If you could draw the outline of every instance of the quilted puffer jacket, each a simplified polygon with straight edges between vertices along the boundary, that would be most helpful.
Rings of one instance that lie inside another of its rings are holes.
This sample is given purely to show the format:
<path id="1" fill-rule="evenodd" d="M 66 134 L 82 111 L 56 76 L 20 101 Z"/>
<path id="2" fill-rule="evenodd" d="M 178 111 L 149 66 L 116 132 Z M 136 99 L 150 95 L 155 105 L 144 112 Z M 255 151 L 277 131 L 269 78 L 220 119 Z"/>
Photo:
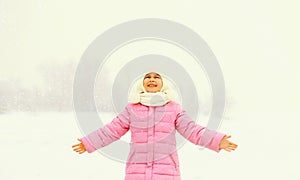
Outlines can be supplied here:
<path id="1" fill-rule="evenodd" d="M 180 180 L 180 174 L 178 158 L 176 147 L 176 141 L 175 134 L 176 130 L 185 138 L 197 145 L 203 145 L 202 139 L 205 139 L 205 134 L 213 134 L 205 144 L 205 147 L 218 152 L 220 151 L 219 144 L 225 134 L 210 131 L 204 127 L 197 124 L 186 114 L 178 103 L 171 101 L 163 106 L 153 107 L 140 104 L 128 104 L 123 112 L 119 113 L 110 123 L 82 138 L 82 142 L 89 153 L 90 153 L 111 143 L 119 139 L 129 130 L 131 131 L 131 145 L 129 154 L 126 165 L 126 173 L 125 180 Z"/>

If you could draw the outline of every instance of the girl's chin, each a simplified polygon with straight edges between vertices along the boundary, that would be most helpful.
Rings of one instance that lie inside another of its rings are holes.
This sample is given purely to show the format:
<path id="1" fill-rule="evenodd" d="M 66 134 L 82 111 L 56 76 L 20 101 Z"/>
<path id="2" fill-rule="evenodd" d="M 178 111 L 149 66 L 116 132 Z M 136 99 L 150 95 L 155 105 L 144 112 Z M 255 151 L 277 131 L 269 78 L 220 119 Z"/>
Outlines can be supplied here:
<path id="1" fill-rule="evenodd" d="M 149 89 L 145 91 L 149 92 L 147 93 L 154 93 L 159 92 L 159 90 L 155 90 Z"/>

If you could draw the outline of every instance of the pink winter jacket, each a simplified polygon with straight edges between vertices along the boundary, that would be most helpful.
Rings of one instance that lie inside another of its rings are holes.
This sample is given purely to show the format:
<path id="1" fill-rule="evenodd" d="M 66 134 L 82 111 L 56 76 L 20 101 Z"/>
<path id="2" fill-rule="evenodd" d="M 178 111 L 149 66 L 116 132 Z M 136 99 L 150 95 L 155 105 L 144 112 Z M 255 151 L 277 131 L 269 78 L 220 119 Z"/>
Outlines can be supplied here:
<path id="1" fill-rule="evenodd" d="M 225 135 L 224 134 L 211 131 L 195 123 L 182 109 L 178 103 L 171 101 L 163 106 L 151 107 L 140 104 L 128 104 L 123 112 L 119 113 L 117 117 L 113 119 L 110 123 L 81 139 L 88 153 L 90 153 L 111 143 L 119 139 L 129 130 L 131 131 L 131 139 L 130 152 L 127 159 L 125 180 L 180 180 L 180 174 L 178 158 L 176 147 L 176 141 L 175 134 L 176 130 L 185 138 L 197 145 L 205 145 L 205 147 L 218 152 L 220 151 L 219 144 L 221 140 Z M 203 144 L 204 134 L 211 134 L 206 143 Z"/>

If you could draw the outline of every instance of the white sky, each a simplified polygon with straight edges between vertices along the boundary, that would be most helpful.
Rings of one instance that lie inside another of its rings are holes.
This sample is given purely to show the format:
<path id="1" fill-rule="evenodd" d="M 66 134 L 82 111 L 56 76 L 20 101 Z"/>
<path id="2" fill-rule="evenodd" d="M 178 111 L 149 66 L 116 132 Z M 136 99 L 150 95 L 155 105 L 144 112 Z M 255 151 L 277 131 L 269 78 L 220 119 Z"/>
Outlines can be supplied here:
<path id="1" fill-rule="evenodd" d="M 78 62 L 82 54 L 89 44 L 99 35 L 106 30 L 120 23 L 138 18 L 149 17 L 165 18 L 179 22 L 193 29 L 207 42 L 217 57 L 224 73 L 228 93 L 236 98 L 244 96 L 247 91 L 251 101 L 257 101 L 262 98 L 254 95 L 262 94 L 267 101 L 281 101 L 290 109 L 289 104 L 298 105 L 300 98 L 299 92 L 300 87 L 298 66 L 300 66 L 299 36 L 300 28 L 298 21 L 299 13 L 298 9 L 299 5 L 297 1 L 276 2 L 272 1 L 253 1 L 249 2 L 235 1 L 218 2 L 212 1 L 203 3 L 196 1 L 187 1 L 183 3 L 179 1 L 159 1 L 143 2 L 138 1 L 122 2 L 116 1 L 88 3 L 81 3 L 73 1 L 15 1 L 1 0 L 0 5 L 0 79 L 8 79 L 12 77 L 19 76 L 28 87 L 43 84 L 37 72 L 38 65 L 47 61 L 53 63 L 72 60 Z"/>

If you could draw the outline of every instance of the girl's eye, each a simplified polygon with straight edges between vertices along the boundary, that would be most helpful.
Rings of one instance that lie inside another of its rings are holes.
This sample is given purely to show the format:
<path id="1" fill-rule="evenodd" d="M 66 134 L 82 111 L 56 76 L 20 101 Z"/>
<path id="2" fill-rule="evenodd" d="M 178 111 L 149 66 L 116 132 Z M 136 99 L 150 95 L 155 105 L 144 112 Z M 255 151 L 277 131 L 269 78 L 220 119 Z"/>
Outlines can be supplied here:
<path id="1" fill-rule="evenodd" d="M 154 76 L 153 78 L 158 79 L 162 78 L 159 76 Z M 144 80 L 145 79 L 148 79 L 152 77 L 150 76 L 145 76 Z"/>

